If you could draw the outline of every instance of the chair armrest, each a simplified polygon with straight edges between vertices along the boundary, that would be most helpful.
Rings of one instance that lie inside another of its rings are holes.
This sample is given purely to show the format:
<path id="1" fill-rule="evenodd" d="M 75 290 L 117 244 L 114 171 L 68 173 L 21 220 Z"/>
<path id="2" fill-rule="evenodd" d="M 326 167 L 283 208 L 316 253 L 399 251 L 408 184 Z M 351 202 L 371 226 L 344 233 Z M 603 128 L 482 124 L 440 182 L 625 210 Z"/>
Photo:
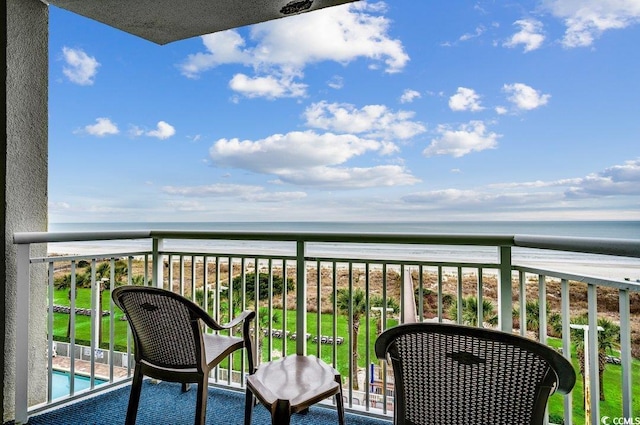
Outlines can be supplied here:
<path id="1" fill-rule="evenodd" d="M 255 364 L 256 362 L 255 355 L 251 338 L 250 327 L 251 322 L 256 316 L 256 312 L 249 310 L 244 311 L 229 322 L 225 324 L 219 324 L 208 314 L 203 309 L 197 308 L 200 313 L 199 318 L 209 328 L 217 331 L 224 330 L 230 330 L 237 325 L 242 324 L 242 336 L 245 348 L 247 350 L 249 375 L 255 373 Z"/>
<path id="2" fill-rule="evenodd" d="M 236 326 L 245 321 L 249 322 L 255 318 L 255 312 L 250 310 L 245 310 L 228 323 L 224 324 L 220 324 L 215 321 L 212 317 L 207 314 L 200 317 L 203 322 L 210 328 L 214 330 L 224 330 L 231 329 Z"/>
<path id="3" fill-rule="evenodd" d="M 558 383 L 557 387 L 554 391 L 562 394 L 566 394 L 570 393 L 574 386 L 576 381 L 576 374 L 571 363 L 563 357 L 558 354 L 558 356 L 563 360 L 556 361 L 554 365 L 556 369 Z"/>
<path id="4" fill-rule="evenodd" d="M 221 329 L 230 329 L 245 321 L 246 320 L 249 322 L 255 318 L 255 312 L 250 310 L 246 310 L 229 322 L 223 325 L 220 325 Z"/>

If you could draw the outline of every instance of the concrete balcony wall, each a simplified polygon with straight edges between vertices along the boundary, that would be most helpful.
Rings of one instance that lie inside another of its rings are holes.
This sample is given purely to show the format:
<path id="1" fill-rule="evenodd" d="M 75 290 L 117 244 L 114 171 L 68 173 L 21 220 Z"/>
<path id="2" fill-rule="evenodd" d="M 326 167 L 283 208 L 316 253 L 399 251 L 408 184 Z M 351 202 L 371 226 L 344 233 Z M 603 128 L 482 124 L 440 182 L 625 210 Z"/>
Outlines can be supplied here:
<path id="1" fill-rule="evenodd" d="M 16 319 L 16 256 L 17 248 L 13 243 L 13 233 L 19 231 L 43 231 L 47 229 L 48 128 L 48 6 L 42 2 L 31 0 L 7 0 L 5 4 L 6 26 L 6 41 L 5 45 L 6 63 L 5 75 L 6 121 L 6 137 L 2 147 L 2 179 L 3 185 L 1 198 L 4 236 L 2 247 L 3 255 L 0 283 L 0 313 L 3 317 L 1 342 L 4 355 L 1 367 L 2 383 L 0 387 L 3 402 L 2 407 L 3 422 L 13 419 L 15 412 L 14 390 L 15 386 Z M 43 385 L 38 385 L 38 379 L 42 380 L 46 356 L 45 341 L 35 337 L 44 328 L 46 316 L 42 314 L 46 299 L 46 287 L 33 287 L 30 295 L 32 305 L 29 331 L 32 335 L 29 356 L 30 363 L 38 366 L 31 372 L 34 380 L 29 397 L 31 403 L 44 401 Z M 36 267 L 30 271 L 31 278 L 40 281 L 46 278 L 46 268 Z M 46 244 L 31 247 L 31 253 L 36 256 L 46 254 Z"/>

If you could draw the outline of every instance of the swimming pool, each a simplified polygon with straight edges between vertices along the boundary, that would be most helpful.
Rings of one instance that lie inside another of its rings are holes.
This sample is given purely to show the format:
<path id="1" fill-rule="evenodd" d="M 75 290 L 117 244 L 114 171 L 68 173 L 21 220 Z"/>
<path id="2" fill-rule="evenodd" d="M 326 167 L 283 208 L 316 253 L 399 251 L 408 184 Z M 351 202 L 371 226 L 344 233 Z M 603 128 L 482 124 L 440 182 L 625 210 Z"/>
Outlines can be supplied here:
<path id="1" fill-rule="evenodd" d="M 70 387 L 70 376 L 69 372 L 54 370 L 52 373 L 52 400 L 69 395 Z M 88 377 L 76 374 L 74 380 L 74 392 L 77 392 L 86 389 L 90 387 L 90 378 Z M 108 382 L 101 379 L 95 378 L 94 383 L 95 386 Z"/>

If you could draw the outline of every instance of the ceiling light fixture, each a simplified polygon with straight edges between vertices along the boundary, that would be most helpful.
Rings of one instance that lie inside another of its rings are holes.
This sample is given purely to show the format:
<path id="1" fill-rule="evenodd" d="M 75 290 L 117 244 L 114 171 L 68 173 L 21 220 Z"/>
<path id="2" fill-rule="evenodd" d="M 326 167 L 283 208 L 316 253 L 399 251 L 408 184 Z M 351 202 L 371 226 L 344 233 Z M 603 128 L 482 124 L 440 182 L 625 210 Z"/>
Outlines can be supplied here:
<path id="1" fill-rule="evenodd" d="M 281 8 L 280 12 L 285 15 L 297 14 L 310 8 L 314 0 L 292 0 Z"/>

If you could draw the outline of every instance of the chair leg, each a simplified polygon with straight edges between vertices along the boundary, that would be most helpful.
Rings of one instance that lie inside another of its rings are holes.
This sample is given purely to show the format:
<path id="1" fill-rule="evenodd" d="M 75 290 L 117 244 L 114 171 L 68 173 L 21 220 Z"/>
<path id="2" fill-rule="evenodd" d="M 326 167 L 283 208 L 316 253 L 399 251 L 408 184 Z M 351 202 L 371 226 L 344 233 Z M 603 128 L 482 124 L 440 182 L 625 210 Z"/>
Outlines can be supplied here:
<path id="1" fill-rule="evenodd" d="M 340 390 L 340 392 L 335 396 L 336 400 L 336 404 L 338 416 L 338 419 L 339 425 L 344 425 L 344 407 L 343 403 L 342 390 Z"/>
<path id="2" fill-rule="evenodd" d="M 245 412 L 244 425 L 251 425 L 253 406 L 254 408 L 254 398 L 253 394 L 249 388 L 247 386 L 246 390 L 245 407 Z"/>
<path id="3" fill-rule="evenodd" d="M 139 367 L 135 367 L 134 371 L 134 375 L 132 381 L 131 389 L 127 411 L 125 422 L 125 425 L 134 425 L 136 421 L 137 413 L 141 391 L 142 387 L 143 375 Z"/>
<path id="4" fill-rule="evenodd" d="M 272 408 L 272 425 L 290 425 L 291 413 L 289 400 L 278 400 Z"/>
<path id="5" fill-rule="evenodd" d="M 195 425 L 205 425 L 206 412 L 208 395 L 208 375 L 205 373 L 202 380 L 198 384 L 195 421 Z"/>

